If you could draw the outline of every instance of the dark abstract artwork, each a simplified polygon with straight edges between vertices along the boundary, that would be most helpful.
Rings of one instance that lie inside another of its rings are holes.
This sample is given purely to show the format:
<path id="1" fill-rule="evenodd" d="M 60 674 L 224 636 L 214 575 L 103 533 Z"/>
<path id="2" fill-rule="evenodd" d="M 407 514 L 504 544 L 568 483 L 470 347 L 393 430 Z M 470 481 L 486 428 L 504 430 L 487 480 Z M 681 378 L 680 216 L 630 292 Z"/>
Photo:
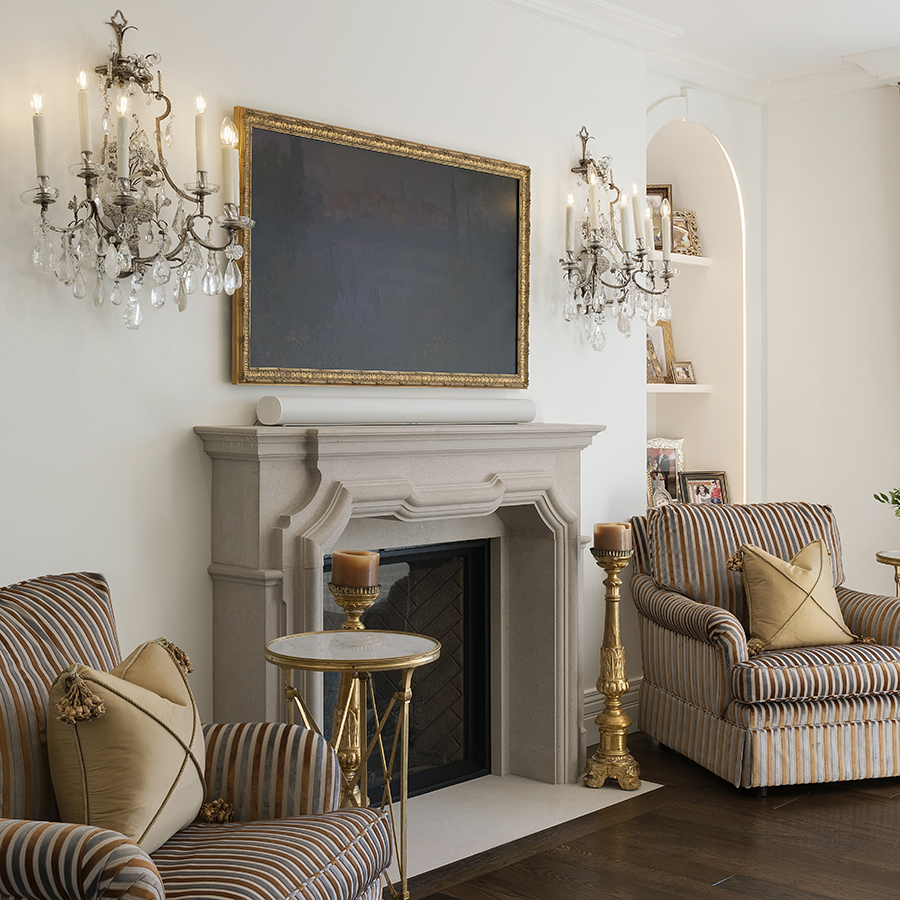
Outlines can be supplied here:
<path id="1" fill-rule="evenodd" d="M 235 358 L 237 382 L 525 387 L 527 383 L 528 195 L 529 171 L 524 167 L 243 109 L 245 196 L 255 223 L 245 260 L 245 288 L 235 307 Z"/>

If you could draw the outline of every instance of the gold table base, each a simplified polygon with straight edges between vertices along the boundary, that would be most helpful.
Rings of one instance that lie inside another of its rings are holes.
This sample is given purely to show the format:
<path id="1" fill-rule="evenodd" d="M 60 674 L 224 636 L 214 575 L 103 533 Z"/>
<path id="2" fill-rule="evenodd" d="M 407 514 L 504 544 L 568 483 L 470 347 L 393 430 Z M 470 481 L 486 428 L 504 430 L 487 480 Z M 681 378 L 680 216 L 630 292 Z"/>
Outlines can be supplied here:
<path id="1" fill-rule="evenodd" d="M 620 587 L 622 583 L 618 573 L 630 563 L 632 551 L 602 551 L 590 548 L 595 560 L 606 572 L 606 610 L 603 642 L 601 648 L 601 673 L 596 685 L 598 691 L 605 695 L 604 709 L 595 720 L 600 732 L 600 743 L 592 759 L 588 761 L 583 781 L 587 787 L 599 788 L 609 779 L 616 779 L 623 790 L 634 790 L 640 787 L 640 768 L 628 750 L 626 741 L 628 728 L 633 720 L 623 711 L 620 697 L 630 688 L 626 675 L 624 647 L 621 642 L 619 615 Z"/>

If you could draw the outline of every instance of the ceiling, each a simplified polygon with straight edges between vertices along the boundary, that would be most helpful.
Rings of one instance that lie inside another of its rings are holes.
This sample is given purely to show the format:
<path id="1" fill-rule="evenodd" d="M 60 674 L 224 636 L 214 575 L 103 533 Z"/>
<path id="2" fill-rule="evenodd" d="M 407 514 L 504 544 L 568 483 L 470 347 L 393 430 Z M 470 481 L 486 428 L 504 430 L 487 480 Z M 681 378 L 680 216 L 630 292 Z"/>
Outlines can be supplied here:
<path id="1" fill-rule="evenodd" d="M 844 70 L 857 64 L 844 57 L 887 48 L 896 51 L 900 41 L 900 3 L 891 0 L 724 0 L 616 0 L 616 6 L 679 28 L 682 33 L 666 40 L 662 49 L 676 55 L 705 61 L 720 69 L 766 85 Z"/>

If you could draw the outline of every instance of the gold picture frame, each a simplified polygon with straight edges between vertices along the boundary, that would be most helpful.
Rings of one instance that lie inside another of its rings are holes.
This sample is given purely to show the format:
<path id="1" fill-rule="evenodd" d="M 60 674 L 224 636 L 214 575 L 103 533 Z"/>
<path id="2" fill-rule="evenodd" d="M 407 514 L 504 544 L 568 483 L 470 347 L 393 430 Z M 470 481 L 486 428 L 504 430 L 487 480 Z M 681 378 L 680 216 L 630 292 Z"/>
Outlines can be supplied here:
<path id="1" fill-rule="evenodd" d="M 232 383 L 523 388 L 528 386 L 528 330 L 530 170 L 527 166 L 241 107 L 234 108 L 241 150 L 241 213 L 255 219 L 254 230 L 244 232 L 243 284 L 232 299 Z"/>
<path id="2" fill-rule="evenodd" d="M 674 384 L 691 385 L 696 383 L 692 361 L 674 361 L 670 363 L 670 371 L 672 378 Z"/>
<path id="3" fill-rule="evenodd" d="M 680 210 L 672 212 L 672 253 L 694 256 L 703 256 L 702 252 L 695 212 L 687 210 Z"/>
<path id="4" fill-rule="evenodd" d="M 647 384 L 673 383 L 670 365 L 675 359 L 671 325 L 671 321 L 661 321 L 647 327 L 648 353 L 647 373 Z M 661 372 L 650 375 L 652 365 L 649 356 L 651 346 Z"/>

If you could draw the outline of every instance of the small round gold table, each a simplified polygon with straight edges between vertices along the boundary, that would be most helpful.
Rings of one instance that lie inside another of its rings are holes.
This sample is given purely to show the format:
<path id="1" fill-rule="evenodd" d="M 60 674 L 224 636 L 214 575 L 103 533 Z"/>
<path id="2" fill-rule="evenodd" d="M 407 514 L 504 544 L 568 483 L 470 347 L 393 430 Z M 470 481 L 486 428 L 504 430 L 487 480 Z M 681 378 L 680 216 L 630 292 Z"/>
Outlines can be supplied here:
<path id="1" fill-rule="evenodd" d="M 876 553 L 876 560 L 881 563 L 893 566 L 895 571 L 894 577 L 896 588 L 896 596 L 900 599 L 900 550 L 889 550 L 885 551 L 880 551 Z"/>
<path id="2" fill-rule="evenodd" d="M 341 686 L 334 716 L 331 742 L 338 752 L 342 776 L 341 806 L 355 806 L 367 803 L 367 763 L 376 747 L 380 751 L 385 785 L 382 807 L 387 803 L 394 827 L 400 883 L 399 893 L 390 885 L 391 895 L 407 900 L 407 833 L 409 706 L 412 695 L 411 681 L 414 670 L 437 659 L 441 651 L 440 642 L 427 636 L 401 632 L 370 630 L 342 630 L 305 633 L 278 638 L 266 644 L 265 659 L 282 669 L 291 724 L 296 704 L 305 727 L 321 734 L 299 690 L 292 685 L 292 670 L 303 670 L 341 673 Z M 400 671 L 401 686 L 379 718 L 370 672 Z M 398 743 L 400 752 L 400 784 L 399 817 L 395 817 L 390 789 Z M 396 704 L 401 707 L 389 757 L 384 751 L 382 732 Z M 376 727 L 374 735 L 366 746 L 367 702 L 371 702 Z"/>

